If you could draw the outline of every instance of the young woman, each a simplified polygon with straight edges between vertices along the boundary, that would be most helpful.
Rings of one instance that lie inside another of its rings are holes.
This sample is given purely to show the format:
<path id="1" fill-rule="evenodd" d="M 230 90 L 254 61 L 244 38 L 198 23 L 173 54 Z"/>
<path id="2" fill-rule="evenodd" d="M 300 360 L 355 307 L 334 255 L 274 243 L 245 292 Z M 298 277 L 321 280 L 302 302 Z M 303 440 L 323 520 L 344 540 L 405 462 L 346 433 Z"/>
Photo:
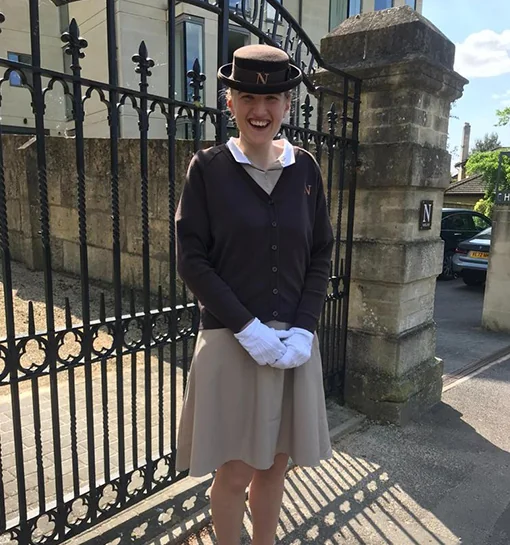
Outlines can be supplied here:
<path id="1" fill-rule="evenodd" d="M 228 143 L 198 152 L 192 159 L 176 216 L 179 273 L 199 301 L 201 320 L 179 431 L 177 469 L 190 469 L 190 476 L 201 476 L 217 470 L 211 494 L 213 520 L 219 545 L 239 545 L 247 486 L 253 526 L 253 545 L 273 545 L 282 501 L 285 474 L 290 456 L 297 465 L 315 466 L 331 455 L 322 379 L 322 367 L 315 331 L 326 293 L 333 240 L 319 166 L 310 154 L 284 140 L 274 140 L 290 107 L 290 91 L 303 79 L 299 69 L 290 64 L 288 54 L 274 47 L 253 44 L 236 50 L 232 64 L 221 67 L 217 76 L 228 86 L 227 103 L 239 130 L 239 138 L 232 138 Z"/>

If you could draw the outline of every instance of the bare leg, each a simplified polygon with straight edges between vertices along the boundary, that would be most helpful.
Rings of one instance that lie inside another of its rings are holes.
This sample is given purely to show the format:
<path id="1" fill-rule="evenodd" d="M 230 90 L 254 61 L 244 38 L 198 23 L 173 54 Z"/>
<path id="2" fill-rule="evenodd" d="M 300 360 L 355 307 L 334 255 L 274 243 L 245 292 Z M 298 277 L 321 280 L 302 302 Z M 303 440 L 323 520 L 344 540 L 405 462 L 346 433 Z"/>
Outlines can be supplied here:
<path id="1" fill-rule="evenodd" d="M 250 466 L 240 461 L 230 461 L 219 468 L 216 475 L 211 492 L 211 505 L 213 522 L 218 545 L 239 545 L 246 500 L 246 489 L 253 477 L 254 469 Z"/>
<path id="2" fill-rule="evenodd" d="M 275 541 L 276 531 L 280 513 L 284 488 L 285 476 L 289 457 L 285 454 L 278 454 L 275 458 L 274 464 L 270 469 L 262 471 L 256 470 L 250 486 L 249 497 L 249 501 L 253 524 L 253 538 L 252 545 L 274 545 Z"/>

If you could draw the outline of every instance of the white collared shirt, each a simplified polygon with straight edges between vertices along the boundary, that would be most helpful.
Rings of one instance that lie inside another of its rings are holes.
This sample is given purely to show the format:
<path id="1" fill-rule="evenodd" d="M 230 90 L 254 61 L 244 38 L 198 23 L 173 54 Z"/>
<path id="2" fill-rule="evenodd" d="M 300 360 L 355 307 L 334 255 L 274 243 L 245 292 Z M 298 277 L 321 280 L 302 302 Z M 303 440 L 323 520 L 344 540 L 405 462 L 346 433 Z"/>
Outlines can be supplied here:
<path id="1" fill-rule="evenodd" d="M 295 163 L 295 155 L 293 147 L 288 140 L 282 139 L 278 142 L 283 142 L 283 150 L 281 154 L 278 158 L 278 160 L 283 168 L 290 166 Z M 232 137 L 228 140 L 227 145 L 234 158 L 238 163 L 251 165 L 256 168 L 241 150 L 234 137 Z"/>

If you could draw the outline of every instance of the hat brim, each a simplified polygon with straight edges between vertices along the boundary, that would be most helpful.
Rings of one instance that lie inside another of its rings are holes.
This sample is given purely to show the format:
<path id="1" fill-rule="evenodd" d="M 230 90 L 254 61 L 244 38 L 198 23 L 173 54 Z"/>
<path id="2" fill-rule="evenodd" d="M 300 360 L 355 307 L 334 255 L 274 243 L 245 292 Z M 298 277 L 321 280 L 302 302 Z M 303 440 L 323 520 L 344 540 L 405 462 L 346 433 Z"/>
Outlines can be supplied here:
<path id="1" fill-rule="evenodd" d="M 233 63 L 229 63 L 221 67 L 218 72 L 218 78 L 227 86 L 236 90 L 249 93 L 258 94 L 266 94 L 279 93 L 291 90 L 296 87 L 301 83 L 303 78 L 302 73 L 295 65 L 289 65 L 290 78 L 286 81 L 272 84 L 261 84 L 247 83 L 242 81 L 234 80 L 231 76 L 233 68 Z"/>

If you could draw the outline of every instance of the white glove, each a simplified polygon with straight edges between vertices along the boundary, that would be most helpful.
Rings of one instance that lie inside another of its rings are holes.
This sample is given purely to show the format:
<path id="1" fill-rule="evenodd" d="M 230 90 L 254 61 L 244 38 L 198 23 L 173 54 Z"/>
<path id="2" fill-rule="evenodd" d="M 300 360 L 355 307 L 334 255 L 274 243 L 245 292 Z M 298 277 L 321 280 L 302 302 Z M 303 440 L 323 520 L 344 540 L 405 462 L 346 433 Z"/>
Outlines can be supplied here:
<path id="1" fill-rule="evenodd" d="M 234 335 L 243 347 L 259 365 L 272 364 L 284 355 L 287 349 L 277 335 L 275 330 L 261 323 L 259 319 L 255 318 L 244 330 Z"/>
<path id="2" fill-rule="evenodd" d="M 276 368 L 283 369 L 287 369 L 301 366 L 311 358 L 312 345 L 314 337 L 312 333 L 304 329 L 294 327 L 286 331 L 276 331 L 277 336 L 282 339 L 284 344 L 287 348 L 287 352 L 277 361 L 271 365 Z"/>

